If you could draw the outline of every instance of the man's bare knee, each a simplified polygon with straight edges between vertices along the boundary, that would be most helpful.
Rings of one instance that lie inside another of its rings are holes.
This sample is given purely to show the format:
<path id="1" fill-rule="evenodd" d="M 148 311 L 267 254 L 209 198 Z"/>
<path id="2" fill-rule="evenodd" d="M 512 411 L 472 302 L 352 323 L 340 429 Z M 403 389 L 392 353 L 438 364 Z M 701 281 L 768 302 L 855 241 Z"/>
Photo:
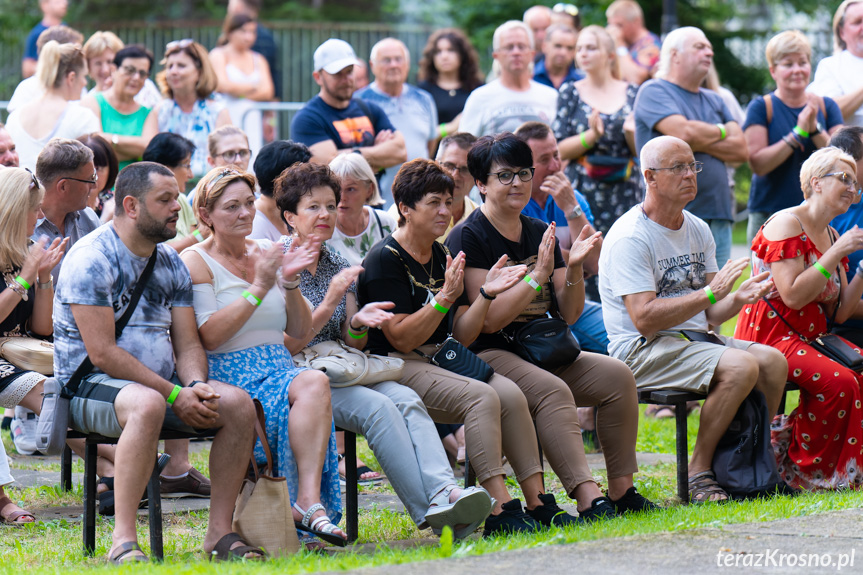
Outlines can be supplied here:
<path id="1" fill-rule="evenodd" d="M 124 386 L 115 399 L 115 411 L 121 427 L 125 428 L 130 421 L 134 421 L 147 427 L 161 429 L 164 418 L 166 407 L 165 398 L 155 390 L 136 384 Z"/>

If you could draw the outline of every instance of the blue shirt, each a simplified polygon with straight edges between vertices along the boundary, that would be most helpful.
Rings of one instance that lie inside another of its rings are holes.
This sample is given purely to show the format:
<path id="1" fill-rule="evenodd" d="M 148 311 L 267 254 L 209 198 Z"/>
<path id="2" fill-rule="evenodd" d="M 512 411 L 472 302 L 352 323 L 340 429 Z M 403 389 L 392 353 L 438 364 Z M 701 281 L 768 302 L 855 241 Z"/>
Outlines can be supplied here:
<path id="1" fill-rule="evenodd" d="M 24 54 L 22 59 L 30 59 L 37 60 L 38 58 L 37 41 L 40 34 L 48 28 L 40 21 L 30 32 L 26 38 Z"/>
<path id="2" fill-rule="evenodd" d="M 318 94 L 308 102 L 294 117 L 291 123 L 290 138 L 311 147 L 315 144 L 328 140 L 333 141 L 337 149 L 373 146 L 376 134 L 384 129 L 395 130 L 384 111 L 377 104 L 352 99 L 347 108 L 339 109 L 329 106 Z"/>
<path id="3" fill-rule="evenodd" d="M 830 225 L 834 227 L 840 236 L 841 235 L 856 225 L 863 228 L 863 202 L 858 202 L 851 205 L 846 213 L 838 216 L 832 220 Z M 859 264 L 863 258 L 863 250 L 858 250 L 848 255 L 849 263 L 848 283 L 852 280 Z M 863 329 L 863 320 L 855 320 L 851 319 L 839 325 L 850 328 Z"/>
<path id="4" fill-rule="evenodd" d="M 555 203 L 553 197 L 549 195 L 545 204 L 545 208 L 541 208 L 532 197 L 521 213 L 527 216 L 541 220 L 547 224 L 553 221 L 557 224 L 558 228 L 568 227 L 568 221 L 565 214 Z M 574 190 L 575 196 L 577 201 L 589 223 L 593 226 L 594 218 L 586 198 L 579 191 Z"/>
<path id="5" fill-rule="evenodd" d="M 533 80 L 544 85 L 557 89 L 548 74 L 545 62 L 545 58 L 544 56 L 535 63 Z M 579 70 L 575 66 L 573 62 L 569 68 L 566 75 L 561 83 L 562 84 L 569 81 L 577 81 L 582 79 L 586 76 Z"/>

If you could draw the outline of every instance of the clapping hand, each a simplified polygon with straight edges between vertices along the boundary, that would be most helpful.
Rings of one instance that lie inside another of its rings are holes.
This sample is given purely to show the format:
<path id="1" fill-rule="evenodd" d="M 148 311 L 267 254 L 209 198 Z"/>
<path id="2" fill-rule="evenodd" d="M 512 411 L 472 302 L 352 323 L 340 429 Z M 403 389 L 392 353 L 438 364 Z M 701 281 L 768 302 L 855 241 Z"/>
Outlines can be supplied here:
<path id="1" fill-rule="evenodd" d="M 551 222 L 542 237 L 537 256 L 536 263 L 534 267 L 535 276 L 534 278 L 537 282 L 542 283 L 552 274 L 554 267 L 554 259 L 555 237 L 556 223 Z"/>
<path id="2" fill-rule="evenodd" d="M 518 283 L 527 274 L 527 266 L 522 264 L 507 267 L 508 255 L 503 255 L 488 271 L 485 282 L 482 287 L 483 290 L 488 296 L 495 297 Z"/>
<path id="3" fill-rule="evenodd" d="M 773 289 L 774 285 L 772 278 L 768 279 L 771 272 L 765 271 L 755 276 L 751 277 L 743 282 L 734 294 L 736 301 L 742 305 L 754 303 L 769 293 Z"/>
<path id="4" fill-rule="evenodd" d="M 274 243 L 271 247 L 263 251 L 255 263 L 255 279 L 254 284 L 262 287 L 265 291 L 269 291 L 275 283 L 276 274 L 283 257 L 283 250 L 282 245 L 278 243 Z"/>
<path id="5" fill-rule="evenodd" d="M 749 264 L 749 259 L 745 257 L 734 260 L 728 260 L 726 264 L 716 273 L 709 285 L 717 301 L 721 300 L 729 294 L 735 282 L 741 275 L 743 271 Z"/>
<path id="6" fill-rule="evenodd" d="M 464 285 L 464 278 L 465 256 L 463 252 L 459 252 L 454 258 L 448 254 L 446 261 L 445 281 L 440 293 L 445 300 L 451 304 L 463 293 Z"/>
<path id="7" fill-rule="evenodd" d="M 588 119 L 588 127 L 594 131 L 596 140 L 597 142 L 604 134 L 605 130 L 603 121 L 600 115 L 599 110 L 594 109 Z"/>
<path id="8" fill-rule="evenodd" d="M 351 285 L 355 282 L 362 271 L 363 267 L 359 265 L 355 265 L 344 269 L 334 276 L 327 290 L 326 298 L 330 299 L 333 305 L 338 305 L 347 292 Z"/>
<path id="9" fill-rule="evenodd" d="M 393 317 L 393 313 L 386 311 L 396 306 L 393 302 L 374 302 L 367 304 L 354 315 L 350 320 L 351 324 L 355 327 L 367 326 L 371 328 L 376 328 L 388 321 Z"/>
<path id="10" fill-rule="evenodd" d="M 320 253 L 322 243 L 320 237 L 316 235 L 311 235 L 305 241 L 301 242 L 296 237 L 287 251 L 285 251 L 282 261 L 282 278 L 286 281 L 293 281 L 302 270 L 306 269 L 315 262 Z"/>
<path id="11" fill-rule="evenodd" d="M 848 230 L 839 237 L 830 249 L 831 250 L 837 250 L 842 257 L 847 256 L 863 248 L 863 230 L 856 225 Z"/>
<path id="12" fill-rule="evenodd" d="M 602 232 L 598 231 L 594 233 L 590 233 L 590 226 L 584 225 L 578 236 L 570 249 L 568 266 L 581 266 L 594 248 L 596 248 L 602 236 Z"/>
<path id="13" fill-rule="evenodd" d="M 69 238 L 62 239 L 56 238 L 48 245 L 47 236 L 42 236 L 39 240 L 35 242 L 30 246 L 28 255 L 21 269 L 20 275 L 29 283 L 33 284 L 49 277 L 52 270 L 61 260 Z"/>
<path id="14" fill-rule="evenodd" d="M 817 131 L 817 113 L 818 109 L 812 99 L 809 99 L 807 103 L 797 117 L 797 126 L 804 131 L 809 133 L 811 135 Z"/>

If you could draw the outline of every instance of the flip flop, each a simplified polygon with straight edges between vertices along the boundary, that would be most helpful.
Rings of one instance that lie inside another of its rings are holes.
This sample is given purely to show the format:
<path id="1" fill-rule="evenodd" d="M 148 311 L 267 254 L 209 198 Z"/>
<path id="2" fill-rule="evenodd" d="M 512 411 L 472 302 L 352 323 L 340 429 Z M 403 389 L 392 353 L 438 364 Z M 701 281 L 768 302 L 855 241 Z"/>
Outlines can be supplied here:
<path id="1" fill-rule="evenodd" d="M 310 506 L 307 510 L 303 510 L 296 502 L 292 507 L 303 516 L 301 521 L 295 521 L 295 527 L 300 530 L 311 534 L 329 543 L 343 547 L 348 544 L 347 539 L 335 534 L 334 530 L 339 529 L 326 514 L 313 520 L 311 518 L 313 514 L 319 511 L 325 511 L 324 505 L 317 503 Z"/>
<path id="2" fill-rule="evenodd" d="M 212 552 L 208 554 L 209 558 L 216 561 L 250 560 L 257 561 L 265 559 L 267 555 L 263 549 L 251 546 L 246 543 L 239 534 L 235 532 L 231 532 L 222 537 L 215 545 Z M 248 553 L 254 553 L 258 557 L 250 558 L 244 557 Z M 244 544 L 233 548 L 230 547 L 236 542 L 240 542 Z"/>
<path id="3" fill-rule="evenodd" d="M 0 497 L 0 521 L 7 524 L 18 526 L 35 523 L 35 517 L 32 513 L 21 508 L 14 503 L 8 496 Z M 23 522 L 18 520 L 27 517 L 31 519 Z M 11 511 L 3 512 L 10 506 L 14 507 Z"/>

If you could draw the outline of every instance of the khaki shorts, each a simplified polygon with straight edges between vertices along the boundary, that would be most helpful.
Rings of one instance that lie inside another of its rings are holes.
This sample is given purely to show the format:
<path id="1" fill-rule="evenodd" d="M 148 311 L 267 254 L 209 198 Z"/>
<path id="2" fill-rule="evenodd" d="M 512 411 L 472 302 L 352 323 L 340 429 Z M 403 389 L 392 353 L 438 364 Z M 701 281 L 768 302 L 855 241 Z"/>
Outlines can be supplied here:
<path id="1" fill-rule="evenodd" d="M 702 342 L 691 342 L 681 337 L 670 335 L 657 335 L 650 339 L 643 338 L 624 360 L 634 374 L 638 389 L 677 389 L 706 394 L 721 356 L 729 348 L 746 350 L 755 343 L 727 337 L 718 336 L 725 342 L 725 346 Z"/>

